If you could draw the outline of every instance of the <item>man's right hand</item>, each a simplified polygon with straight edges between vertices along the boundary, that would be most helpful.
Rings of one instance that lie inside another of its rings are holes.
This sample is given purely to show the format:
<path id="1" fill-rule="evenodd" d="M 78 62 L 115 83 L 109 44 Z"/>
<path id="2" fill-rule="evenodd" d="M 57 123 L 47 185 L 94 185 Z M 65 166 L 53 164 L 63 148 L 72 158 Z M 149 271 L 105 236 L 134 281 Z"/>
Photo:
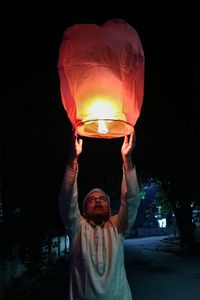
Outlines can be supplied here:
<path id="1" fill-rule="evenodd" d="M 75 170 L 76 170 L 78 161 L 78 158 L 82 151 L 82 147 L 83 141 L 80 137 L 78 140 L 78 137 L 76 133 L 75 133 L 72 138 L 70 148 L 69 159 L 69 163 L 70 167 L 71 167 Z"/>

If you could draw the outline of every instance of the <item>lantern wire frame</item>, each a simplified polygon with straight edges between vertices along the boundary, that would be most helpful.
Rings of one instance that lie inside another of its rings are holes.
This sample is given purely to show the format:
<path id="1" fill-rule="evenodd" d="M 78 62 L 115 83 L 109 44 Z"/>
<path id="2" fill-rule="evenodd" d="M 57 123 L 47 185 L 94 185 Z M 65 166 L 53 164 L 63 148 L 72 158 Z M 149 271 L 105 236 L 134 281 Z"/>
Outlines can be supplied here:
<path id="1" fill-rule="evenodd" d="M 130 124 L 129 123 L 122 120 L 104 119 L 94 119 L 88 121 L 82 122 L 78 122 L 75 127 L 75 131 L 76 131 L 78 135 L 83 136 L 95 138 L 104 138 L 108 139 L 115 138 L 124 137 L 122 136 L 128 135 L 134 132 L 134 127 Z"/>

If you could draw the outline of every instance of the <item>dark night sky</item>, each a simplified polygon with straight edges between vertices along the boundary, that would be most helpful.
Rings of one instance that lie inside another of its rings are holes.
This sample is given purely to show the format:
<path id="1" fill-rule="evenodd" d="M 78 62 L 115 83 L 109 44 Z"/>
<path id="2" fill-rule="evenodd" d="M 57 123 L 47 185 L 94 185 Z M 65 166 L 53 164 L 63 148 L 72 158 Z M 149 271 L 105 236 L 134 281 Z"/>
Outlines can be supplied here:
<path id="1" fill-rule="evenodd" d="M 191 182 L 198 182 L 199 156 L 199 114 L 197 108 L 199 100 L 199 75 L 200 65 L 198 39 L 199 41 L 199 28 L 194 7 L 186 8 L 182 11 L 173 8 L 159 7 L 157 14 L 153 7 L 151 12 L 141 7 L 130 12 L 127 7 L 123 10 L 119 8 L 110 13 L 105 10 L 92 7 L 78 13 L 73 9 L 69 9 L 67 3 L 63 6 L 56 2 L 56 6 L 49 4 L 45 7 L 28 4 L 24 7 L 9 7 L 5 8 L 5 19 L 3 29 L 3 45 L 4 55 L 1 60 L 4 66 L 3 103 L 2 125 L 1 172 L 3 186 L 4 204 L 9 215 L 15 207 L 22 207 L 27 214 L 35 214 L 35 219 L 40 218 L 37 214 L 38 210 L 49 212 L 49 219 L 54 218 L 52 211 L 56 211 L 58 194 L 66 162 L 71 132 L 71 127 L 61 102 L 57 69 L 58 52 L 64 30 L 69 26 L 79 23 L 95 23 L 100 25 L 111 18 L 122 18 L 135 28 L 138 32 L 143 45 L 145 56 L 145 82 L 144 101 L 140 117 L 136 125 L 137 143 L 134 156 L 139 176 L 146 174 L 172 178 L 179 177 L 185 182 L 192 176 Z M 122 139 L 103 140 L 84 138 L 84 146 L 83 153 L 80 159 L 80 196 L 86 192 L 96 184 L 106 188 L 108 178 L 120 177 L 121 171 L 121 163 L 120 150 Z"/>

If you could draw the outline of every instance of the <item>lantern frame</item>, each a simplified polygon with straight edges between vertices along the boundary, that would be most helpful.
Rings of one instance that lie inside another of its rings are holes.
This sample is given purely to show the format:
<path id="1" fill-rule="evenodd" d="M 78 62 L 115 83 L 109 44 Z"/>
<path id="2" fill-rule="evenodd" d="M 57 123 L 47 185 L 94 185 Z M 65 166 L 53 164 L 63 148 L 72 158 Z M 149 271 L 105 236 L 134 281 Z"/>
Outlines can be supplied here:
<path id="1" fill-rule="evenodd" d="M 108 139 L 115 138 L 124 137 L 122 136 L 128 135 L 134 132 L 134 128 L 131 124 L 127 122 L 122 120 L 110 119 L 101 119 L 97 118 L 99 119 L 93 119 L 86 121 L 82 122 L 82 121 L 76 123 L 75 127 L 75 131 L 78 135 L 83 136 L 95 138 L 104 138 Z M 108 131 L 104 132 L 100 132 L 96 129 L 94 128 L 98 128 L 101 121 L 103 121 Z M 112 126 L 112 130 L 109 130 L 111 126 Z M 114 126 L 118 128 L 115 130 Z M 89 127 L 88 129 L 87 131 L 87 127 Z"/>

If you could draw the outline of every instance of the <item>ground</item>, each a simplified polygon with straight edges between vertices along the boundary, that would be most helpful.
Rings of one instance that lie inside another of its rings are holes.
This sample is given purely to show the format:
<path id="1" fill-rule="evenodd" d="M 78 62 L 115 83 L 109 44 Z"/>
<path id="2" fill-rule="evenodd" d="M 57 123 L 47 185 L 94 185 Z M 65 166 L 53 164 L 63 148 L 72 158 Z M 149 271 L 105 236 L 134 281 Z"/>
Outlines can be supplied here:
<path id="1" fill-rule="evenodd" d="M 134 300 L 193 300 L 199 299 L 200 291 L 200 253 L 197 247 L 189 249 L 180 248 L 178 243 L 171 237 L 161 236 L 163 237 L 151 237 L 128 239 L 125 242 L 125 262 L 127 274 Z M 43 280 L 38 283 L 38 287 L 31 291 L 30 289 L 24 290 L 23 294 L 19 294 L 7 299 L 11 300 L 40 300 L 44 299 L 53 300 L 66 300 L 66 290 L 68 278 L 68 261 L 66 260 L 59 263 L 48 272 Z"/>

